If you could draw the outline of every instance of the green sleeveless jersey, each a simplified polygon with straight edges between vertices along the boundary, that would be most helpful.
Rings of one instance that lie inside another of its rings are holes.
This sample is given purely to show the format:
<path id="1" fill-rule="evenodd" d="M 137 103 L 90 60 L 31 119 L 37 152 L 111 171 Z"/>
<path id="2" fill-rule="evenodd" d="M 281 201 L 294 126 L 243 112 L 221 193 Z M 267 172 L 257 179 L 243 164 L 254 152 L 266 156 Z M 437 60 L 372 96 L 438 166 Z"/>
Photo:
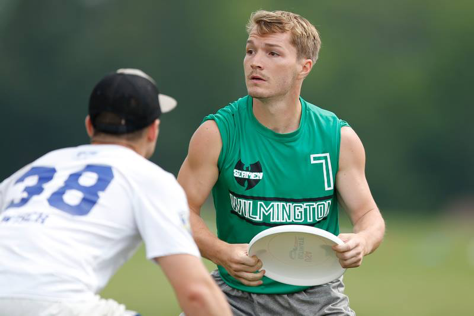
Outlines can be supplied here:
<path id="1" fill-rule="evenodd" d="M 335 181 L 338 168 L 341 127 L 348 124 L 331 113 L 301 99 L 302 111 L 300 125 L 296 131 L 285 134 L 276 133 L 262 125 L 253 115 L 253 98 L 246 96 L 221 109 L 215 114 L 204 117 L 204 121 L 213 120 L 217 123 L 222 139 L 222 148 L 218 161 L 219 177 L 212 191 L 216 214 L 218 238 L 228 243 L 249 243 L 254 236 L 266 229 L 280 225 L 292 224 L 307 225 L 323 229 L 337 235 L 339 234 L 338 209 L 335 191 Z M 229 286 L 244 291 L 256 293 L 277 294 L 297 292 L 309 288 L 284 284 L 264 276 L 262 285 L 255 287 L 246 286 L 231 276 L 222 266 L 218 266 L 221 277 Z"/>

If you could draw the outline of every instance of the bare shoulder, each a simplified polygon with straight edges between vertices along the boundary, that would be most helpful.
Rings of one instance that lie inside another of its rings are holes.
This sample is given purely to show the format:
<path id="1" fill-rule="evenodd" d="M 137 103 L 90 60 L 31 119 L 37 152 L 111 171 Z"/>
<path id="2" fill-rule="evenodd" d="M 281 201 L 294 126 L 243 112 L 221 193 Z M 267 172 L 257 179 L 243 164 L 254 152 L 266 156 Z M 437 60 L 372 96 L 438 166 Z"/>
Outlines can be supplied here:
<path id="1" fill-rule="evenodd" d="M 342 127 L 341 130 L 340 155 L 339 159 L 339 163 L 340 169 L 356 165 L 365 165 L 365 151 L 362 142 L 354 130 L 350 127 Z"/>
<path id="2" fill-rule="evenodd" d="M 222 141 L 218 126 L 214 120 L 208 120 L 199 126 L 199 127 L 192 136 L 189 147 L 188 157 L 191 161 L 200 160 L 210 160 L 216 164 L 222 147 Z"/>
<path id="3" fill-rule="evenodd" d="M 205 141 L 205 142 L 210 141 L 220 141 L 221 139 L 219 129 L 215 121 L 213 120 L 209 120 L 201 124 L 194 134 L 192 138 L 192 140 L 200 142 Z"/>

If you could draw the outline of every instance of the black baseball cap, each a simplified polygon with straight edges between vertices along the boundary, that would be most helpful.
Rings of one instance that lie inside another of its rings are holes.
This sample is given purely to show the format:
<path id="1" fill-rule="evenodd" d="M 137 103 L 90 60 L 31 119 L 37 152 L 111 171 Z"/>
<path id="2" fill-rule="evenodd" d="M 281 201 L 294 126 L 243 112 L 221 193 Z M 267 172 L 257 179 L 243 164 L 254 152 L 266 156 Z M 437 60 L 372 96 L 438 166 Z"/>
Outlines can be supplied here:
<path id="1" fill-rule="evenodd" d="M 138 69 L 126 68 L 128 69 L 120 69 L 115 72 L 104 77 L 94 88 L 91 94 L 89 102 L 89 115 L 94 129 L 101 132 L 112 134 L 121 134 L 130 133 L 139 130 L 148 126 L 162 114 L 170 111 L 176 107 L 177 103 L 173 98 L 159 93 L 158 89 L 154 80 L 142 71 Z M 101 114 L 107 114 L 107 119 L 101 119 Z"/>

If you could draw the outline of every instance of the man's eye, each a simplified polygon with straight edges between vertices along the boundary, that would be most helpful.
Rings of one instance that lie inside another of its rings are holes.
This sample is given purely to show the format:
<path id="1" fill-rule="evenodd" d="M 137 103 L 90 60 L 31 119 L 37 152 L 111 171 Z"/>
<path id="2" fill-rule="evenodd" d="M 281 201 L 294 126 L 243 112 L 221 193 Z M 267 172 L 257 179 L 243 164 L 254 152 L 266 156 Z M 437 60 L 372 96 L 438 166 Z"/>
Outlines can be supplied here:
<path id="1" fill-rule="evenodd" d="M 281 56 L 276 52 L 270 52 L 270 54 L 269 52 L 270 56 Z"/>
<path id="2" fill-rule="evenodd" d="M 253 54 L 253 50 L 251 49 L 247 49 L 246 53 L 249 55 Z"/>

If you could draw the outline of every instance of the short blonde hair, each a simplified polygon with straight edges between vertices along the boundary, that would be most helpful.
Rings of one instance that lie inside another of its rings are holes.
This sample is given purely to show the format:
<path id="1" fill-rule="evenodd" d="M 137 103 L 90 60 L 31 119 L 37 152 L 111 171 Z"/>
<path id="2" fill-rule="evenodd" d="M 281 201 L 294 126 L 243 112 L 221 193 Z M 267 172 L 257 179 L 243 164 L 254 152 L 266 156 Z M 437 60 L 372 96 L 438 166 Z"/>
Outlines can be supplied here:
<path id="1" fill-rule="evenodd" d="M 249 21 L 246 27 L 249 35 L 255 27 L 257 34 L 262 35 L 274 33 L 283 33 L 290 31 L 292 35 L 292 44 L 296 47 L 298 56 L 300 59 L 301 57 L 311 59 L 315 63 L 318 58 L 319 51 L 321 44 L 319 34 L 315 27 L 305 18 L 295 13 L 283 11 L 271 11 L 259 10 L 251 14 Z"/>

